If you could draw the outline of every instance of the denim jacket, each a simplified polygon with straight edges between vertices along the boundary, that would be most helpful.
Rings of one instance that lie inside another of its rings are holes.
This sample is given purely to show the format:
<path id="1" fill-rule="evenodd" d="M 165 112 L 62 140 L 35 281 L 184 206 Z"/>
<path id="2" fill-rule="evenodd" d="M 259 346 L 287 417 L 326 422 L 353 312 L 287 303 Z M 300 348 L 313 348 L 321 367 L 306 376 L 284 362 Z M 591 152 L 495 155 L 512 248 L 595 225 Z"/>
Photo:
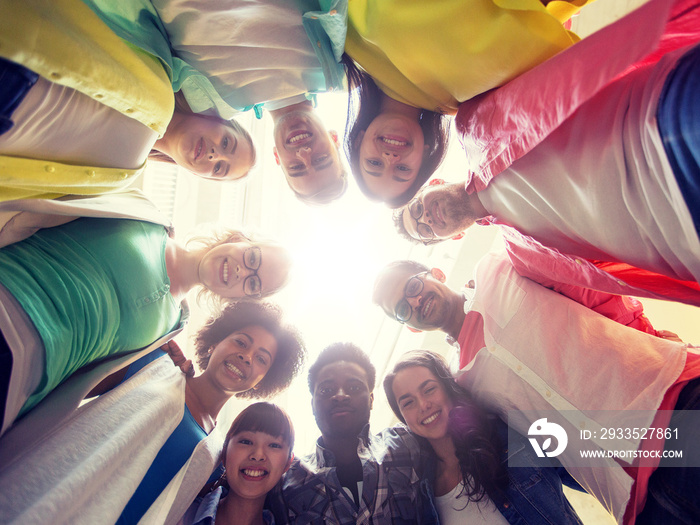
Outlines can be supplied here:
<path id="1" fill-rule="evenodd" d="M 503 444 L 502 461 L 506 467 L 509 483 L 504 493 L 492 501 L 496 507 L 511 525 L 536 525 L 545 524 L 554 525 L 583 524 L 563 493 L 560 472 L 566 477 L 565 484 L 576 484 L 554 460 L 552 467 L 542 468 L 535 465 L 536 456 L 526 437 L 518 435 L 517 446 L 508 449 L 508 426 L 499 419 L 497 425 L 499 440 Z M 433 482 L 435 474 L 434 470 L 422 480 L 421 490 L 434 506 Z M 508 458 L 518 455 L 518 462 L 531 458 L 529 467 L 507 467 Z M 427 460 L 427 464 L 436 465 L 435 461 Z M 514 441 L 511 436 L 510 445 L 513 445 Z"/>

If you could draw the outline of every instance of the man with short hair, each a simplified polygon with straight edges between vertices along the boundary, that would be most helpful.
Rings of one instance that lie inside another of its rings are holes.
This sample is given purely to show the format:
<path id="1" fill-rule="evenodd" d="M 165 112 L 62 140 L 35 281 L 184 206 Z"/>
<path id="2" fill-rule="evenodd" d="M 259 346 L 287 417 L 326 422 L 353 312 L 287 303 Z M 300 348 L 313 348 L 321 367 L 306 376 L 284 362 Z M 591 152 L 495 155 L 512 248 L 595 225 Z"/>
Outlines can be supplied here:
<path id="1" fill-rule="evenodd" d="M 466 313 L 471 304 L 474 293 L 471 288 L 466 288 L 461 292 L 453 290 L 446 285 L 446 275 L 438 268 L 431 268 L 418 262 L 409 260 L 401 260 L 389 264 L 380 273 L 375 281 L 373 301 L 389 316 L 417 331 L 440 330 L 448 336 L 448 342 L 455 344 L 463 339 L 459 335 L 464 329 Z M 557 292 L 564 298 L 569 298 L 608 318 L 641 331 L 655 335 L 659 335 L 644 314 L 642 304 L 631 297 L 599 292 L 550 280 L 542 280 L 539 284 Z"/>
<path id="2" fill-rule="evenodd" d="M 304 100 L 297 103 L 276 109 L 268 109 L 275 125 L 273 131 L 275 143 L 273 150 L 276 161 L 284 173 L 288 184 L 298 199 L 306 203 L 317 204 L 326 204 L 340 197 L 347 189 L 347 174 L 340 157 L 337 131 L 326 129 L 311 101 Z"/>
<path id="3" fill-rule="evenodd" d="M 283 478 L 282 491 L 273 493 L 269 499 L 277 523 L 331 523 L 340 525 L 419 524 L 437 523 L 437 516 L 431 502 L 421 493 L 420 472 L 420 449 L 414 437 L 403 427 L 389 428 L 375 435 L 369 433 L 369 419 L 372 406 L 376 372 L 367 355 L 358 347 L 350 343 L 336 343 L 323 350 L 309 371 L 309 387 L 312 394 L 313 413 L 322 435 L 318 440 L 315 453 L 295 462 Z"/>
<path id="4" fill-rule="evenodd" d="M 694 468 L 660 468 L 651 476 L 660 456 L 645 469 L 627 471 L 611 458 L 603 467 L 582 465 L 578 453 L 583 450 L 610 452 L 611 443 L 586 442 L 579 433 L 580 427 L 593 430 L 618 426 L 621 410 L 633 428 L 667 426 L 663 410 L 697 410 L 700 388 L 700 354 L 689 352 L 673 333 L 656 332 L 643 314 L 641 305 L 633 299 L 554 283 L 547 287 L 518 275 L 506 254 L 490 254 L 480 261 L 475 272 L 475 288 L 464 295 L 447 288 L 444 273 L 406 260 L 386 266 L 375 282 L 373 299 L 387 315 L 416 329 L 444 331 L 460 348 L 460 372 L 458 382 L 473 393 L 476 398 L 509 419 L 508 424 L 522 434 L 528 434 L 532 424 L 543 417 L 565 428 L 570 444 L 558 460 L 584 489 L 602 501 L 620 523 L 642 511 L 647 496 L 647 512 L 662 512 L 672 490 L 687 497 L 689 513 L 700 517 Z M 663 444 L 649 451 L 650 443 L 634 439 L 628 443 L 632 450 L 662 454 Z M 696 447 L 692 440 L 685 440 L 683 454 L 692 454 Z"/>
<path id="5" fill-rule="evenodd" d="M 108 0 L 83 0 L 117 35 L 157 57 L 166 65 L 174 91 L 181 93 L 194 113 L 215 113 L 225 119 L 231 119 L 239 112 L 253 110 L 257 118 L 262 118 L 263 110 L 269 111 L 274 123 L 275 157 L 295 195 L 304 202 L 323 204 L 340 197 L 346 189 L 347 176 L 339 155 L 336 132 L 327 129 L 314 111 L 316 94 L 344 89 L 345 72 L 339 59 L 344 46 L 348 0 L 298 0 L 294 2 L 229 0 L 218 1 L 138 0 L 115 2 Z"/>
<path id="6" fill-rule="evenodd" d="M 435 179 L 428 185 L 423 187 L 408 204 L 394 211 L 393 218 L 398 233 L 411 242 L 429 245 L 449 239 L 461 240 L 465 230 L 475 224 L 482 225 L 497 224 L 503 236 L 509 256 L 519 274 L 539 282 L 543 279 L 552 279 L 560 283 L 589 288 L 608 293 L 675 301 L 700 306 L 700 285 L 696 282 L 683 280 L 646 269 L 641 269 L 601 253 L 577 252 L 570 242 L 565 245 L 547 245 L 524 232 L 499 220 L 497 208 L 486 209 L 479 198 L 488 188 L 478 193 L 467 193 L 463 183 L 446 184 L 441 179 Z M 610 222 L 599 230 L 614 230 L 616 226 Z M 571 213 L 577 213 L 578 208 L 574 206 Z"/>

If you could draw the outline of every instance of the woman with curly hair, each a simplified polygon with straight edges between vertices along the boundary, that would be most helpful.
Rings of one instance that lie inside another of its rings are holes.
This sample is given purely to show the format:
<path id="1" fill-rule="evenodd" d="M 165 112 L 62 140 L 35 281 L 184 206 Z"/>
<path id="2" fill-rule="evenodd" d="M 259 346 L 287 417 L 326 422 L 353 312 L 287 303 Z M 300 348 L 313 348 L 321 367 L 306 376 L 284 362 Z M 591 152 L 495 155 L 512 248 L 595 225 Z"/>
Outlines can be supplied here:
<path id="1" fill-rule="evenodd" d="M 506 455 L 510 461 L 517 454 L 519 463 L 527 460 L 527 455 L 532 453 L 529 444 L 520 436 L 522 443 L 506 442 L 507 426 L 495 416 L 489 414 L 474 400 L 469 392 L 456 383 L 443 358 L 434 352 L 421 349 L 405 353 L 384 380 L 384 390 L 393 412 L 412 432 L 429 445 L 436 458 L 433 476 L 429 478 L 440 522 L 447 525 L 469 522 L 497 524 L 514 523 L 581 523 L 565 497 L 557 471 L 532 466 L 506 469 Z M 507 444 L 510 450 L 504 450 Z"/>
<path id="2" fill-rule="evenodd" d="M 380 200 L 395 208 L 405 204 L 438 167 L 444 157 L 448 136 L 448 121 L 445 115 L 455 114 L 461 102 L 504 84 L 578 41 L 578 37 L 563 28 L 562 23 L 588 2 L 555 2 L 532 0 L 520 0 L 507 4 L 486 0 L 453 0 L 438 4 L 419 2 L 363 0 L 349 3 L 344 62 L 346 68 L 350 97 L 345 139 L 345 146 L 352 171 L 363 193 L 373 200 Z M 351 92 L 356 89 L 356 103 Z"/>
<path id="3" fill-rule="evenodd" d="M 202 370 L 200 374 L 186 378 L 184 397 L 185 412 L 181 421 L 160 450 L 119 518 L 118 523 L 137 523 L 168 484 L 187 461 L 198 443 L 214 430 L 220 410 L 231 397 L 258 399 L 270 397 L 287 388 L 302 366 L 305 356 L 305 346 L 296 329 L 283 323 L 282 310 L 272 303 L 241 301 L 227 306 L 218 318 L 212 319 L 198 331 L 195 337 L 196 360 Z M 151 362 L 159 358 L 168 359 L 163 350 L 157 350 L 135 362 L 122 372 L 123 380 L 127 380 Z M 168 352 L 177 352 L 177 346 L 172 341 Z"/>

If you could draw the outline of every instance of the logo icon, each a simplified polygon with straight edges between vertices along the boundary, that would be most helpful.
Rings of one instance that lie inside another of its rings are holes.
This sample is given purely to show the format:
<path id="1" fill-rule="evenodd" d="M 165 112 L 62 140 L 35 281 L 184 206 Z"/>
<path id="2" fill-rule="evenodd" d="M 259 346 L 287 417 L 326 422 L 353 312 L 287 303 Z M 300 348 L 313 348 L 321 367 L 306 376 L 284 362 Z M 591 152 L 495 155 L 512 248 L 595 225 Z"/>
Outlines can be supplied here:
<path id="1" fill-rule="evenodd" d="M 561 454 L 565 449 L 568 443 L 568 437 L 564 428 L 557 424 L 552 422 L 548 422 L 546 418 L 541 418 L 533 423 L 530 427 L 528 431 L 529 440 L 538 457 L 555 457 Z M 536 438 L 531 436 L 546 436 L 541 446 Z M 556 448 L 549 450 L 552 446 L 552 437 L 556 438 Z"/>

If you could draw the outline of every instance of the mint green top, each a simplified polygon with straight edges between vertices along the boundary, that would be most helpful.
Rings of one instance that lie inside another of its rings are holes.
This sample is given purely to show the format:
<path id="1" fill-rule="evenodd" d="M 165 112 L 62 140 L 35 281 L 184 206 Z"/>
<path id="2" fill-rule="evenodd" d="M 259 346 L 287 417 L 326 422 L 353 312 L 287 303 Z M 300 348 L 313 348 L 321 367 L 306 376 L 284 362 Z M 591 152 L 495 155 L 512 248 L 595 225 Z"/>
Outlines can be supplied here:
<path id="1" fill-rule="evenodd" d="M 46 356 L 44 375 L 37 390 L 31 395 L 21 410 L 20 415 L 32 408 L 65 379 L 80 368 L 102 358 L 145 347 L 174 328 L 180 317 L 180 307 L 169 292 L 170 285 L 165 264 L 166 231 L 162 226 L 142 221 L 119 219 L 82 218 L 61 226 L 42 230 L 25 240 L 0 250 L 0 281 L 17 300 L 28 314 L 43 341 Z"/>
<path id="2" fill-rule="evenodd" d="M 284 105 L 272 105 L 271 110 L 297 102 L 300 95 L 313 100 L 315 93 L 344 89 L 344 69 L 340 62 L 345 40 L 348 0 L 284 0 L 298 8 L 298 24 L 306 34 L 302 42 L 277 41 L 275 34 L 261 40 L 259 25 L 249 23 L 258 19 L 262 23 L 278 0 L 218 3 L 205 0 L 159 2 L 158 10 L 150 0 L 82 0 L 117 36 L 159 59 L 171 81 L 173 92 L 182 91 L 193 113 L 214 112 L 223 118 L 230 119 L 238 112 L 253 109 L 260 119 L 264 103 L 277 102 Z M 198 70 L 196 62 L 187 63 L 187 56 L 177 51 L 171 40 L 177 42 L 178 37 L 183 37 L 202 63 L 207 63 L 207 69 Z M 311 53 L 315 58 L 301 64 L 278 63 L 291 52 Z M 215 23 L 202 27 L 195 21 L 214 14 Z M 242 8 L 249 14 L 249 19 L 239 20 Z M 234 85 L 229 85 L 226 79 L 235 79 Z M 203 38 L 198 30 L 205 30 L 207 35 Z M 253 77 L 239 75 L 254 72 Z M 165 9 L 164 19 L 159 10 Z"/>

